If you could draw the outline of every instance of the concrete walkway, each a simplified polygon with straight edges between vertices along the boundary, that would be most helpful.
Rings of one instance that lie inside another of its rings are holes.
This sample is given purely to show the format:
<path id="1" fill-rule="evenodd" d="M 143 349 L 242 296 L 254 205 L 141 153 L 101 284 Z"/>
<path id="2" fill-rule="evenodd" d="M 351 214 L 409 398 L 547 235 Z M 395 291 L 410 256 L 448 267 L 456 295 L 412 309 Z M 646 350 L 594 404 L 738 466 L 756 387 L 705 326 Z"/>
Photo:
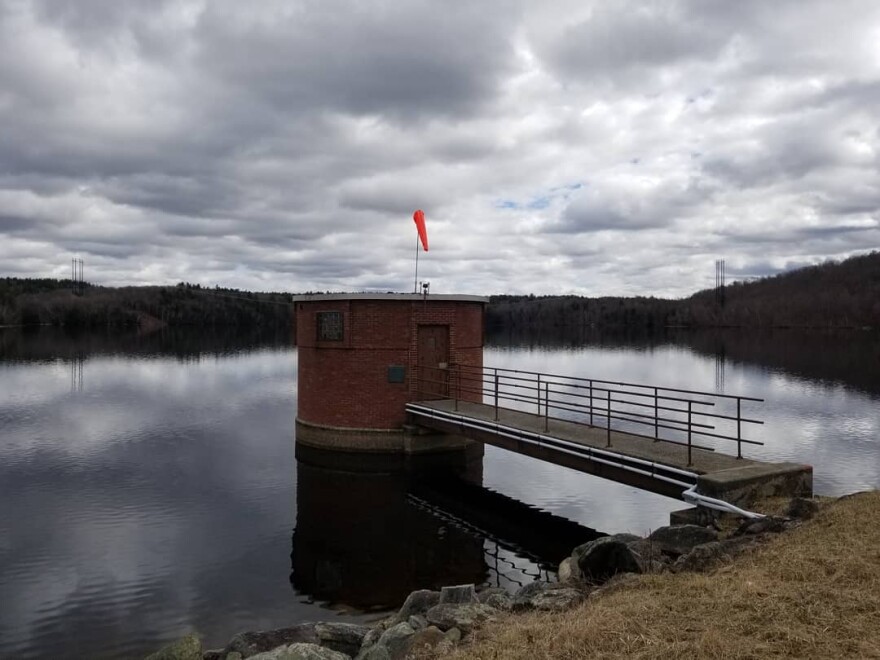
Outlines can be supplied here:
<path id="1" fill-rule="evenodd" d="M 628 476 L 621 478 L 608 470 L 599 470 L 584 462 L 554 456 L 551 448 L 542 448 L 541 452 L 519 446 L 508 438 L 492 439 L 491 426 L 497 424 L 522 431 L 530 437 L 547 436 L 569 442 L 585 448 L 597 449 L 695 474 L 699 492 L 735 503 L 744 503 L 759 497 L 775 495 L 812 494 L 812 467 L 807 465 L 763 462 L 696 448 L 691 449 L 692 463 L 688 465 L 688 447 L 611 430 L 608 448 L 608 430 L 564 420 L 549 418 L 546 432 L 544 416 L 499 407 L 497 421 L 493 406 L 463 401 L 437 400 L 413 402 L 417 406 L 474 420 L 482 427 L 478 432 L 463 428 L 454 431 L 470 438 L 591 473 L 621 481 L 666 494 L 677 492 L 668 485 L 650 484 L 644 477 L 634 480 Z M 414 423 L 448 433 L 455 424 L 433 421 L 420 414 Z M 736 451 L 736 442 L 730 441 L 731 450 Z"/>

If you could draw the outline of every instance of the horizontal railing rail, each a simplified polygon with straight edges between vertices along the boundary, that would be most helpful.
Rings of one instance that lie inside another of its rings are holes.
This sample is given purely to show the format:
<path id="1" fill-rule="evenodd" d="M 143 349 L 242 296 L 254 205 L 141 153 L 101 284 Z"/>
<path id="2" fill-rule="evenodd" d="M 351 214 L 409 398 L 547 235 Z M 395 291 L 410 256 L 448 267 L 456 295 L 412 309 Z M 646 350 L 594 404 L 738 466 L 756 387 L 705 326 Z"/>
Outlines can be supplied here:
<path id="1" fill-rule="evenodd" d="M 549 431 L 550 420 L 562 420 L 606 430 L 606 447 L 612 447 L 612 430 L 653 440 L 688 447 L 688 465 L 692 464 L 693 448 L 714 451 L 716 447 L 706 442 L 727 441 L 736 443 L 736 457 L 742 458 L 743 445 L 763 445 L 763 442 L 744 437 L 744 425 L 762 425 L 763 421 L 743 415 L 743 404 L 762 402 L 761 398 L 676 388 L 492 367 L 478 367 L 456 363 L 443 367 L 417 366 L 415 374 L 417 399 L 453 399 L 456 411 L 460 400 L 492 405 L 496 421 L 500 410 L 509 409 L 536 414 L 544 419 L 544 432 Z"/>

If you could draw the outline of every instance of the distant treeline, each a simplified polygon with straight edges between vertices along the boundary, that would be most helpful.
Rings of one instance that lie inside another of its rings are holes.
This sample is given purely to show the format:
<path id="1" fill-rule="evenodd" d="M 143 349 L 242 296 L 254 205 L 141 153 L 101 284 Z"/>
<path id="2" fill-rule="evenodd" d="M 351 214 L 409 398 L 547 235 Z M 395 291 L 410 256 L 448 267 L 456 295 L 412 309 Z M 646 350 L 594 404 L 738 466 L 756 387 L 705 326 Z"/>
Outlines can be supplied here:
<path id="1" fill-rule="evenodd" d="M 292 293 L 256 293 L 224 288 L 204 288 L 197 284 L 181 283 L 175 286 L 150 286 L 113 288 L 84 285 L 81 295 L 75 295 L 72 280 L 0 278 L 0 325 L 23 325 L 48 324 L 68 327 L 145 326 L 151 327 L 195 325 L 210 326 L 239 326 L 260 325 L 264 327 L 289 328 L 292 314 Z"/>
<path id="2" fill-rule="evenodd" d="M 685 299 L 674 300 L 650 297 L 510 296 L 492 295 L 486 315 L 489 327 L 540 329 L 566 327 L 631 328 L 650 331 L 670 327 L 813 327 L 817 328 L 880 327 L 880 253 L 876 251 L 839 262 L 829 262 L 746 283 L 736 282 L 726 287 L 723 298 L 714 290 L 701 291 Z M 80 295 L 75 295 L 72 280 L 0 278 L 0 325 L 54 324 L 68 327 L 220 325 L 290 328 L 294 319 L 291 293 L 258 293 L 222 288 L 207 288 L 183 282 L 175 286 L 154 286 L 113 288 L 85 285 Z"/>
<path id="3" fill-rule="evenodd" d="M 666 327 L 880 327 L 880 252 L 876 251 L 839 262 L 829 262 L 746 283 L 737 282 L 725 287 L 723 299 L 716 290 L 701 291 L 686 299 L 674 300 L 649 297 L 613 297 L 591 298 L 576 296 L 492 296 L 487 315 L 488 324 L 493 327 L 523 328 L 574 327 L 580 326 L 645 328 L 649 330 Z"/>

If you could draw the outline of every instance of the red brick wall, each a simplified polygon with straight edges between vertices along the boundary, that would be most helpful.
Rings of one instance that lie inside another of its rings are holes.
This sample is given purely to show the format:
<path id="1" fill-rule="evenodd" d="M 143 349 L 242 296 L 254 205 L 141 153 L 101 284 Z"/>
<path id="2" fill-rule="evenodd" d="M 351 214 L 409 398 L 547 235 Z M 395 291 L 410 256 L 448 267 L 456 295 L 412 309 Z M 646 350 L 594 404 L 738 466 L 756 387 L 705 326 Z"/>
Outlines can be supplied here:
<path id="1" fill-rule="evenodd" d="M 450 362 L 482 368 L 483 304 L 474 302 L 433 300 L 429 297 L 427 302 L 402 300 L 338 300 L 297 302 L 296 307 L 298 358 L 298 419 L 309 423 L 345 428 L 398 429 L 405 421 L 404 407 L 407 401 L 415 400 L 418 387 L 414 377 L 417 354 L 418 324 L 449 325 Z M 316 313 L 322 311 L 342 311 L 344 319 L 344 339 L 340 342 L 317 342 Z M 387 383 L 387 368 L 392 365 L 405 365 L 407 378 L 405 383 Z M 479 395 L 463 393 L 461 399 L 480 400 Z"/>

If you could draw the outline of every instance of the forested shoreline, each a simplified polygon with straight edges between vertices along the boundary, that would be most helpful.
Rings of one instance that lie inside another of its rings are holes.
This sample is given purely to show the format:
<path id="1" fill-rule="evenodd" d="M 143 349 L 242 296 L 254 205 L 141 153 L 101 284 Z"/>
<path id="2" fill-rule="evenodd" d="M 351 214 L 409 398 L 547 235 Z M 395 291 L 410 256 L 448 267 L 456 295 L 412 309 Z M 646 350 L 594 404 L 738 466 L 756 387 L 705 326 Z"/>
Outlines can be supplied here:
<path id="1" fill-rule="evenodd" d="M 515 296 L 492 296 L 487 315 L 488 324 L 492 327 L 544 329 L 565 327 L 638 328 L 649 330 L 672 327 L 753 327 L 758 328 L 781 327 L 824 328 L 880 327 L 880 252 L 875 251 L 839 262 L 828 262 L 745 283 L 736 282 L 724 288 L 723 296 L 715 289 L 700 291 L 685 299 L 668 299 L 649 297 Z"/>
<path id="2" fill-rule="evenodd" d="M 77 328 L 88 328 L 114 326 L 120 327 L 209 326 L 256 326 L 290 328 L 292 293 L 257 293 L 225 288 L 204 288 L 197 284 L 181 283 L 174 286 L 104 287 L 86 285 L 76 294 L 72 280 L 0 278 L 0 325 L 30 325 L 45 324 Z"/>
<path id="3" fill-rule="evenodd" d="M 880 252 L 875 251 L 839 262 L 828 262 L 751 282 L 736 282 L 724 288 L 723 297 L 718 290 L 704 290 L 682 300 L 647 297 L 607 297 L 512 295 L 491 295 L 487 311 L 487 326 L 519 330 L 582 327 L 641 329 L 649 331 L 672 327 L 725 327 L 880 328 Z M 71 280 L 2 278 L 0 282 L 0 325 L 26 325 L 47 324 L 77 328 L 119 326 L 157 327 L 172 326 L 255 326 L 288 328 L 293 324 L 292 293 L 258 293 L 226 288 L 209 288 L 183 282 L 174 286 L 106 287 L 86 285 L 77 293 Z"/>

